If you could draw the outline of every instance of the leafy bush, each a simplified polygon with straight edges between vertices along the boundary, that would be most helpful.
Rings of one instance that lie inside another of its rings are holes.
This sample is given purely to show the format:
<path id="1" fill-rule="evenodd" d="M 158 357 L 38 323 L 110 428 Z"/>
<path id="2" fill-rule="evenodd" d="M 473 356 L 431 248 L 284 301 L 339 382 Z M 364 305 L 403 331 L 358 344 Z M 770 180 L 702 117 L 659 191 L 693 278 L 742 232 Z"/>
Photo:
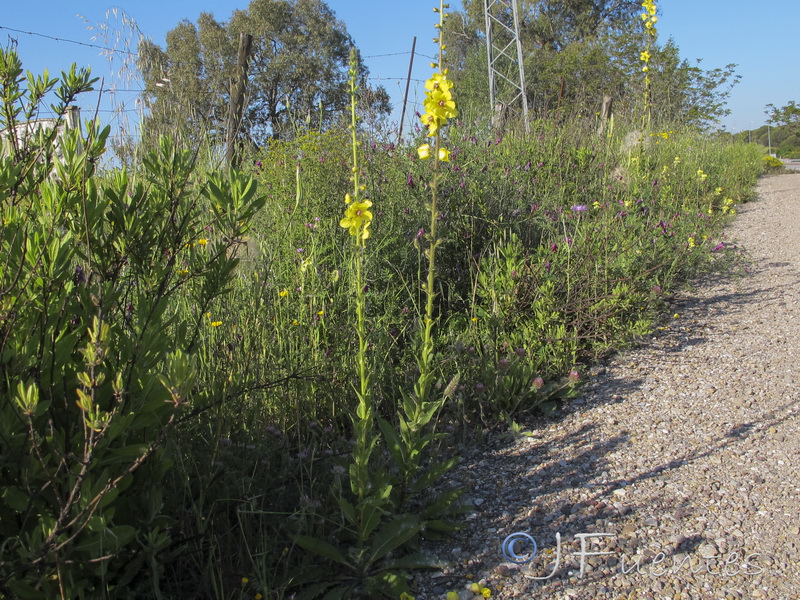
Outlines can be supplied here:
<path id="1" fill-rule="evenodd" d="M 92 89 L 88 71 L 63 72 L 61 81 L 28 75 L 24 91 L 21 64 L 13 51 L 0 51 L 0 73 L 3 83 L 2 121 L 6 129 L 0 168 L 0 201 L 3 217 L 0 244 L 4 258 L 0 271 L 0 486 L 3 490 L 0 505 L 0 595 L 18 598 L 72 598 L 133 597 L 148 580 L 157 589 L 160 573 L 156 555 L 170 543 L 170 517 L 164 513 L 162 478 L 172 461 L 163 446 L 187 404 L 198 394 L 194 353 L 199 332 L 210 325 L 203 314 L 215 299 L 224 294 L 237 261 L 236 254 L 249 221 L 261 203 L 249 178 L 233 173 L 200 181 L 193 177 L 193 156 L 165 140 L 147 156 L 140 176 L 121 171 L 98 177 L 95 164 L 103 153 L 109 130 L 89 121 L 85 137 L 78 130 L 40 129 L 28 136 L 18 123 L 34 115 L 43 96 L 53 88 L 59 100 L 57 111 L 62 116 L 79 93 Z"/>

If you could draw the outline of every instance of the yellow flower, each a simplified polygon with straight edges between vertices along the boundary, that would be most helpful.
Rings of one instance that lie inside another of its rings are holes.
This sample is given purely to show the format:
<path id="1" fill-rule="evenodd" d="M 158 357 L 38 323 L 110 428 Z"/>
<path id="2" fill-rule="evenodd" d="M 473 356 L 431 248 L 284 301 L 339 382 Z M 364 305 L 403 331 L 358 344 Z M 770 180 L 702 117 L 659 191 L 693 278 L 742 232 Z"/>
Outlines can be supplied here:
<path id="1" fill-rule="evenodd" d="M 648 63 L 652 55 L 646 50 L 640 53 L 640 60 Z"/>
<path id="2" fill-rule="evenodd" d="M 688 242 L 688 246 L 689 248 L 693 248 L 696 247 L 695 237 L 689 237 Z"/>
<path id="3" fill-rule="evenodd" d="M 201 246 L 205 246 L 207 244 L 208 240 L 205 238 L 200 238 L 197 243 Z"/>
<path id="4" fill-rule="evenodd" d="M 440 87 L 428 92 L 424 105 L 428 113 L 444 120 L 457 116 L 457 112 L 452 95 L 448 88 Z"/>
<path id="5" fill-rule="evenodd" d="M 245 585 L 249 582 L 248 578 L 244 577 L 243 577 L 241 581 L 242 584 Z"/>
<path id="6" fill-rule="evenodd" d="M 425 160 L 431 157 L 431 150 L 430 145 L 426 143 L 418 148 L 418 154 L 420 159 Z"/>
<path id="7" fill-rule="evenodd" d="M 361 235 L 362 240 L 368 239 L 370 235 L 368 228 L 373 217 L 372 213 L 369 209 L 372 205 L 371 201 L 366 199 L 360 202 L 356 201 L 349 205 L 345 212 L 345 216 L 340 222 L 341 227 L 349 229 L 349 233 L 354 236 Z"/>
<path id="8" fill-rule="evenodd" d="M 222 321 L 214 321 L 210 323 L 211 328 L 212 327 L 218 327 L 222 325 Z"/>
<path id="9" fill-rule="evenodd" d="M 262 594 L 260 593 L 256 593 L 255 597 L 254 595 L 255 600 L 262 600 L 263 598 Z"/>
<path id="10" fill-rule="evenodd" d="M 299 323 L 296 319 L 292 321 L 292 325 L 295 326 L 299 325 Z"/>
<path id="11" fill-rule="evenodd" d="M 324 315 L 324 310 L 321 310 L 317 312 L 317 315 L 321 316 Z"/>
<path id="12" fill-rule="evenodd" d="M 431 78 L 426 81 L 425 86 L 426 90 L 431 91 L 439 89 L 445 91 L 449 91 L 452 87 L 452 81 L 448 80 L 445 75 L 438 73 L 434 73 Z"/>
<path id="13" fill-rule="evenodd" d="M 481 595 L 485 598 L 490 598 L 491 596 L 491 590 L 488 588 L 485 588 L 481 589 Z"/>
<path id="14" fill-rule="evenodd" d="M 284 288 L 284 289 L 279 292 L 279 296 L 282 297 L 286 297 L 288 294 L 289 293 L 287 289 Z"/>
<path id="15" fill-rule="evenodd" d="M 350 204 L 352 200 L 350 195 L 348 192 L 345 196 L 344 200 L 346 204 Z"/>
<path id="16" fill-rule="evenodd" d="M 436 131 L 445 124 L 444 120 L 426 112 L 425 114 L 421 115 L 420 119 L 423 125 L 428 131 L 428 136 L 432 136 L 435 135 Z"/>
<path id="17" fill-rule="evenodd" d="M 440 148 L 438 154 L 439 160 L 446 162 L 449 162 L 450 158 L 450 152 L 448 149 L 444 148 Z"/>
<path id="18" fill-rule="evenodd" d="M 432 136 L 451 118 L 455 118 L 458 114 L 455 102 L 452 97 L 451 90 L 453 83 L 442 73 L 436 73 L 424 83 L 427 91 L 424 103 L 426 112 L 420 117 L 422 124 L 428 129 L 428 136 Z"/>

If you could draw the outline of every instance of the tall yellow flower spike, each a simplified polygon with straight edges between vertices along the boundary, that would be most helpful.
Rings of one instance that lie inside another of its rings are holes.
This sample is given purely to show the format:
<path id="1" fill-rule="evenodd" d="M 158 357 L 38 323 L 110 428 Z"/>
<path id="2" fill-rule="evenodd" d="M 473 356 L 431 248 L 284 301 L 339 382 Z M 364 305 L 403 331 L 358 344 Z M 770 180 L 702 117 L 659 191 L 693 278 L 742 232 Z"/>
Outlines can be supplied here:
<path id="1" fill-rule="evenodd" d="M 449 160 L 449 152 L 443 152 L 439 145 L 438 132 L 449 120 L 458 117 L 458 111 L 451 90 L 453 86 L 453 82 L 447 78 L 447 69 L 441 69 L 442 54 L 446 46 L 443 42 L 441 34 L 434 40 L 440 45 L 440 53 L 439 62 L 430 63 L 432 68 L 441 70 L 433 74 L 425 83 L 426 95 L 424 102 L 425 113 L 420 116 L 421 123 L 426 128 L 427 136 L 436 138 L 436 147 L 438 151 L 433 153 L 440 160 L 445 161 Z M 440 14 L 440 22 L 436 24 L 436 28 L 441 32 L 447 15 L 444 11 L 449 5 L 443 4 L 441 9 L 434 8 L 434 12 Z M 425 144 L 418 149 L 421 159 L 428 159 L 431 155 L 431 149 L 429 144 Z"/>
<path id="2" fill-rule="evenodd" d="M 644 81 L 645 85 L 644 98 L 643 126 L 649 125 L 650 115 L 650 86 L 651 82 L 650 75 L 650 63 L 651 55 L 650 50 L 654 41 L 657 36 L 657 31 L 655 25 L 658 20 L 656 15 L 657 9 L 655 0 L 644 0 L 640 5 L 646 10 L 641 15 L 647 35 L 647 44 L 645 50 L 640 53 L 640 59 L 643 64 L 641 71 L 645 74 Z"/>
<path id="3" fill-rule="evenodd" d="M 372 202 L 367 199 L 361 199 L 361 194 L 367 188 L 359 183 L 359 176 L 356 128 L 357 119 L 356 112 L 356 94 L 357 88 L 356 84 L 358 68 L 356 51 L 352 49 L 350 57 L 350 67 L 349 72 L 351 103 L 351 130 L 353 154 L 353 165 L 351 169 L 353 186 L 353 194 L 345 193 L 344 200 L 346 206 L 345 215 L 340 222 L 340 226 L 348 230 L 351 235 L 356 236 L 362 243 L 371 236 L 369 229 L 374 214 L 369 210 L 372 206 Z"/>

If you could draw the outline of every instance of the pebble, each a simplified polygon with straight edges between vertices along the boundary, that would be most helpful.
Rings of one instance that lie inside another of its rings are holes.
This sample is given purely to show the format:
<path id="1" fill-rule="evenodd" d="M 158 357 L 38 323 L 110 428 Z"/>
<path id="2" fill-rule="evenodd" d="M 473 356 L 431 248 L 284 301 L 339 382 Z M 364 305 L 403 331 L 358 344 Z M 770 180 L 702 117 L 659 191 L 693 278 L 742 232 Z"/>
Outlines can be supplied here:
<path id="1" fill-rule="evenodd" d="M 800 361 L 800 245 L 784 242 L 800 238 L 800 175 L 763 177 L 758 186 L 762 200 L 737 207 L 739 214 L 727 234 L 726 245 L 748 250 L 732 263 L 745 276 L 710 275 L 688 292 L 674 291 L 668 327 L 591 371 L 579 405 L 554 419 L 524 423 L 534 435 L 511 443 L 488 435 L 481 446 L 465 449 L 450 478 L 481 494 L 471 501 L 476 510 L 463 516 L 463 527 L 449 539 L 424 541 L 422 550 L 454 560 L 443 579 L 424 571 L 415 572 L 411 584 L 416 600 L 443 600 L 447 591 L 458 591 L 460 600 L 477 600 L 466 584 L 482 580 L 498 599 L 657 600 L 786 600 L 800 596 L 800 525 L 797 521 L 800 473 L 800 411 L 797 407 L 797 365 Z M 507 535 L 521 530 L 535 538 L 539 552 L 529 565 L 507 563 L 498 548 Z M 580 533 L 610 535 L 586 539 L 585 574 L 580 578 Z"/>

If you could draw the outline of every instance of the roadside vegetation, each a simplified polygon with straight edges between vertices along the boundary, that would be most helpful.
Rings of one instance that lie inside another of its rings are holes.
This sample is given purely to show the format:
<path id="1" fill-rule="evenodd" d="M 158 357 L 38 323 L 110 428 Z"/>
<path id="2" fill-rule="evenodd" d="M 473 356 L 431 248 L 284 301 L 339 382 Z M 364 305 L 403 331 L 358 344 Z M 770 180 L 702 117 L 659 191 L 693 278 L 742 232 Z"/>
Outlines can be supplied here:
<path id="1" fill-rule="evenodd" d="M 77 68 L 56 78 L 23 73 L 21 60 L 12 49 L 0 50 L 2 148 L 0 182 L 0 598 L 411 598 L 406 572 L 439 564 L 419 550 L 422 539 L 445 535 L 459 524 L 461 490 L 441 483 L 463 443 L 477 444 L 485 433 L 517 429 L 524 418 L 557 413 L 560 400 L 578 393 L 589 364 L 654 329 L 668 297 L 701 270 L 727 258 L 723 227 L 751 194 L 764 165 L 758 147 L 711 133 L 707 127 L 725 108 L 716 75 L 695 71 L 677 58 L 677 48 L 658 45 L 655 2 L 616 3 L 608 21 L 556 20 L 581 26 L 552 41 L 543 55 L 555 74 L 571 72 L 590 54 L 597 60 L 606 35 L 629 40 L 628 63 L 608 55 L 620 111 L 607 121 L 594 114 L 598 89 L 545 97 L 531 118 L 529 134 L 521 127 L 494 128 L 480 112 L 472 81 L 480 50 L 468 44 L 473 8 L 447 16 L 446 4 L 434 8 L 440 51 L 426 85 L 425 108 L 412 135 L 401 142 L 382 133 L 380 91 L 367 87 L 358 53 L 322 4 L 285 2 L 286 11 L 270 14 L 256 1 L 225 25 L 201 18 L 200 29 L 179 25 L 165 50 L 145 47 L 149 62 L 189 59 L 187 40 L 234 40 L 243 23 L 285 31 L 287 22 L 322 25 L 336 78 L 311 85 L 312 64 L 285 85 L 311 91 L 245 122 L 235 169 L 218 161 L 225 128 L 217 106 L 175 110 L 191 97 L 160 97 L 194 89 L 169 70 L 172 91 L 154 85 L 166 72 L 142 69 L 153 104 L 139 145 L 113 144 L 123 168 L 99 167 L 113 134 L 97 120 L 60 134 L 59 128 L 23 131 L 49 96 L 62 116 L 96 81 Z M 531 23 L 531 40 L 549 28 Z M 563 2 L 563 10 L 581 11 L 582 3 Z M 552 88 L 535 80 L 530 95 Z M 284 71 L 257 75 L 274 83 Z M 684 79 L 664 80 L 683 68 Z"/>

